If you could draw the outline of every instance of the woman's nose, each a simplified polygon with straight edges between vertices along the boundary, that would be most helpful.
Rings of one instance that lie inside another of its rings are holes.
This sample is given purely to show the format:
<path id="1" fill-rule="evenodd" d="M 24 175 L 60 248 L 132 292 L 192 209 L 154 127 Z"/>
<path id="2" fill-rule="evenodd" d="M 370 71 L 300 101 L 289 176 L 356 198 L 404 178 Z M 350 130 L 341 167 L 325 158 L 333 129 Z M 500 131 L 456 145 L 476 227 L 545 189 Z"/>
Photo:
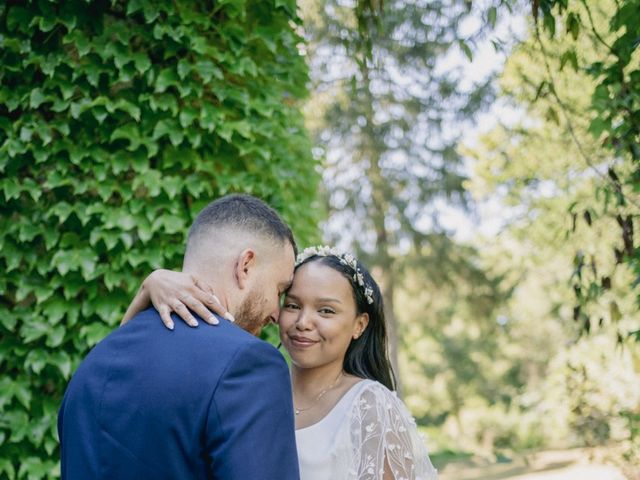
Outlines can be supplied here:
<path id="1" fill-rule="evenodd" d="M 310 317 L 307 312 L 303 309 L 301 309 L 297 317 L 295 326 L 299 330 L 305 330 L 310 328 Z"/>

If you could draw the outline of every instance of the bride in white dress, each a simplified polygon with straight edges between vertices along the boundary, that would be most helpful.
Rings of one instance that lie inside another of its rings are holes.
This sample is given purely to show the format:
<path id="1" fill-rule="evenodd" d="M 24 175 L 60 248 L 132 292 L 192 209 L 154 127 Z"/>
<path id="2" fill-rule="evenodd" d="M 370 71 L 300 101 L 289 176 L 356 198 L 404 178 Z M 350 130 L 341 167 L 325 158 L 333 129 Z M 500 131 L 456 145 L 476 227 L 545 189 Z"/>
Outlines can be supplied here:
<path id="1" fill-rule="evenodd" d="M 293 282 L 285 297 L 278 321 L 281 340 L 292 360 L 291 368 L 300 474 L 301 480 L 336 480 L 340 479 L 367 480 L 436 480 L 437 476 L 414 420 L 394 391 L 394 376 L 388 359 L 382 297 L 378 286 L 364 266 L 351 255 L 326 247 L 305 249 L 298 257 Z M 159 304 L 176 304 L 156 299 L 175 297 L 189 285 L 189 295 L 197 296 L 191 277 L 176 272 L 158 271 L 147 279 L 144 299 L 136 299 L 137 304 L 143 305 L 149 303 L 149 297 Z"/>

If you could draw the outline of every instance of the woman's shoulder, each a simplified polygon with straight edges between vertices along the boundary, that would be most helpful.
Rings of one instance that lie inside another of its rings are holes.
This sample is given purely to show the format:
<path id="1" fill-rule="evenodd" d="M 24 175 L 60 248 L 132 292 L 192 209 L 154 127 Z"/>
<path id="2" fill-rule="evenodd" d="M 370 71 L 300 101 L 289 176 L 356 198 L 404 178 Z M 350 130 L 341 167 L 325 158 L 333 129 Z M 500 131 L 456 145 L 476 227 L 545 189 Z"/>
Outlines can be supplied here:
<path id="1" fill-rule="evenodd" d="M 366 396 L 369 397 L 373 397 L 378 400 L 395 401 L 399 401 L 399 398 L 396 392 L 391 390 L 380 382 L 369 379 L 363 379 L 357 384 L 358 392 L 358 397 Z"/>
<path id="2" fill-rule="evenodd" d="M 384 459 L 389 458 L 389 466 L 393 473 L 393 478 L 413 478 L 427 480 L 437 480 L 437 473 L 430 462 L 423 437 L 418 430 L 415 420 L 397 394 L 382 384 L 372 380 L 363 380 L 358 384 L 359 388 L 349 424 L 352 444 L 360 449 L 357 458 L 366 458 L 368 462 L 360 463 L 368 470 L 383 472 L 385 466 Z M 370 477 L 358 468 L 359 478 Z M 378 455 L 382 451 L 395 453 L 387 455 Z"/>
<path id="3" fill-rule="evenodd" d="M 379 409 L 382 408 L 387 409 L 400 410 L 403 414 L 408 414 L 405 405 L 398 396 L 396 392 L 391 390 L 381 383 L 374 380 L 364 379 L 357 384 L 358 389 L 355 403 L 359 408 L 364 409 L 375 407 Z"/>
<path id="4" fill-rule="evenodd" d="M 362 418 L 375 418 L 381 421 L 388 421 L 394 423 L 400 422 L 408 428 L 417 426 L 415 419 L 397 393 L 391 390 L 384 385 L 376 381 L 370 380 L 363 380 L 358 391 L 353 404 L 354 409 L 359 413 Z"/>

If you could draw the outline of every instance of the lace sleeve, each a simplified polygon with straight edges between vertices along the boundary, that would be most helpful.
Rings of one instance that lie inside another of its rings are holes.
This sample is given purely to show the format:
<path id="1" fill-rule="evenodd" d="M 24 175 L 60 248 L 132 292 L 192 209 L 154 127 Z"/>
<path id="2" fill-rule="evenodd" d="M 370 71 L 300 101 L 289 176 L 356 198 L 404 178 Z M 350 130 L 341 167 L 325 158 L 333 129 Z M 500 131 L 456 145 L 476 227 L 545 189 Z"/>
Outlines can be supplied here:
<path id="1" fill-rule="evenodd" d="M 437 480 L 437 473 L 430 461 L 426 447 L 417 429 L 415 421 L 404 405 L 395 394 L 379 384 L 373 384 L 363 390 L 353 407 L 350 418 L 350 432 L 353 451 L 354 466 L 351 473 L 357 480 L 380 480 L 384 478 L 385 461 L 395 480 Z"/>

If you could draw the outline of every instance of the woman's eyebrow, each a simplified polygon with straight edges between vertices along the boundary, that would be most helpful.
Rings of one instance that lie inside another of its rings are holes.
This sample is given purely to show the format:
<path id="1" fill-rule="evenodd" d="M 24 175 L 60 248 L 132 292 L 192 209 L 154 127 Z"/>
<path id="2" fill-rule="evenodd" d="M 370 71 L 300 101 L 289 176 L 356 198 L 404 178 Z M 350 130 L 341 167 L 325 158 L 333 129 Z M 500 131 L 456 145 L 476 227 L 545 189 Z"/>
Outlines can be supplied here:
<path id="1" fill-rule="evenodd" d="M 331 297 L 322 297 L 320 298 L 314 299 L 315 302 L 320 303 L 335 303 L 342 304 L 342 303 L 339 299 Z M 299 300 L 299 296 L 298 298 L 295 294 L 287 293 L 287 297 L 295 300 Z"/>
<path id="2" fill-rule="evenodd" d="M 328 297 L 323 297 L 316 300 L 319 302 L 320 302 L 339 303 L 341 304 L 342 303 L 339 299 Z"/>

